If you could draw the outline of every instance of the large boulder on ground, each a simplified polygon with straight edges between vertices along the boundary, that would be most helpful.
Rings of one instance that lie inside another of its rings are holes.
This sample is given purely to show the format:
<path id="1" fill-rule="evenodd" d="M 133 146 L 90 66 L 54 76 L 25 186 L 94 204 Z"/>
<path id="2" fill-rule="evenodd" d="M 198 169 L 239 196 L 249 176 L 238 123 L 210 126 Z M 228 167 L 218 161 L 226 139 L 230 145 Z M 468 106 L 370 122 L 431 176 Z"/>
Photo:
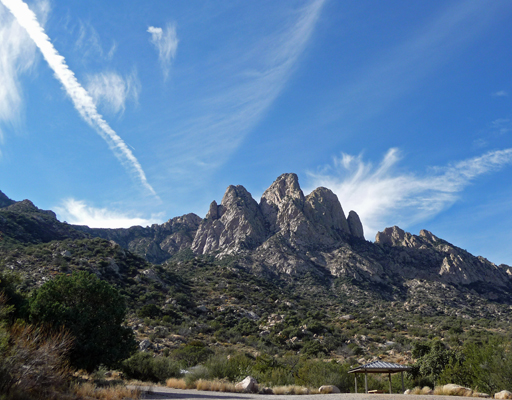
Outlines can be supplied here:
<path id="1" fill-rule="evenodd" d="M 324 385 L 319 388 L 319 392 L 322 394 L 339 393 L 340 393 L 340 389 L 337 387 L 333 385 Z"/>
<path id="2" fill-rule="evenodd" d="M 443 386 L 443 394 L 445 395 L 458 396 L 463 396 L 470 397 L 473 393 L 473 391 L 469 388 L 454 384 L 448 384 Z"/>
<path id="3" fill-rule="evenodd" d="M 512 394 L 510 391 L 504 390 L 495 394 L 494 397 L 496 399 L 512 399 Z"/>
<path id="4" fill-rule="evenodd" d="M 250 392 L 254 393 L 258 391 L 257 382 L 253 377 L 249 376 L 248 375 L 245 379 L 235 385 L 235 388 L 237 391 Z"/>

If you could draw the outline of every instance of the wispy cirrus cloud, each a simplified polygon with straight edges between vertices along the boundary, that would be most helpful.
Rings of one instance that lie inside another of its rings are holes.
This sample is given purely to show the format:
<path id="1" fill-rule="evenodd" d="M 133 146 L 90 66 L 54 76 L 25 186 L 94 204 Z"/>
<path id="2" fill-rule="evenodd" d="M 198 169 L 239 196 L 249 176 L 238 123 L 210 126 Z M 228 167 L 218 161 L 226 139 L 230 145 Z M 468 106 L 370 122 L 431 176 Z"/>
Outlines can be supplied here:
<path id="1" fill-rule="evenodd" d="M 361 218 L 365 231 L 365 236 L 372 240 L 377 231 L 392 225 L 398 225 L 404 228 L 408 226 L 428 219 L 451 206 L 459 197 L 461 192 L 475 179 L 483 174 L 498 170 L 512 163 L 512 148 L 486 153 L 480 156 L 445 166 L 432 168 L 422 175 L 397 171 L 396 167 L 401 158 L 400 151 L 393 147 L 386 154 L 378 166 L 364 161 L 361 155 L 355 156 L 344 154 L 335 158 L 332 164 L 319 173 L 308 172 L 312 187 L 324 186 L 336 193 L 345 211 L 355 210 Z"/>
<path id="2" fill-rule="evenodd" d="M 87 22 L 79 21 L 78 30 L 78 37 L 75 42 L 74 49 L 78 52 L 80 52 L 82 62 L 85 62 L 90 59 L 99 57 L 103 59 L 110 60 L 112 59 L 117 48 L 117 43 L 114 41 L 107 52 L 104 51 L 100 36 L 91 23 Z"/>
<path id="3" fill-rule="evenodd" d="M 498 91 L 492 94 L 493 96 L 498 97 L 508 97 L 509 93 L 504 90 L 499 90 L 501 91 Z"/>
<path id="4" fill-rule="evenodd" d="M 505 134 L 512 131 L 512 122 L 510 119 L 506 118 L 500 118 L 493 121 L 492 120 L 491 126 L 491 130 L 500 134 L 501 135 Z"/>
<path id="5" fill-rule="evenodd" d="M 112 113 L 123 113 L 125 109 L 126 100 L 130 100 L 137 102 L 141 86 L 139 81 L 135 72 L 123 77 L 119 74 L 113 71 L 109 71 L 87 76 L 86 81 L 86 89 L 95 101 L 96 106 L 102 106 L 108 111 Z"/>
<path id="6" fill-rule="evenodd" d="M 170 23 L 164 28 L 149 26 L 147 32 L 151 34 L 151 42 L 157 49 L 159 56 L 159 60 L 163 73 L 165 79 L 167 79 L 173 61 L 176 55 L 178 44 L 178 40 L 176 32 L 176 26 Z"/>
<path id="7" fill-rule="evenodd" d="M 71 224 L 80 225 L 86 225 L 93 228 L 128 228 L 134 226 L 147 226 L 156 223 L 161 223 L 161 215 L 155 215 L 150 218 L 143 218 L 134 213 L 121 212 L 104 208 L 96 208 L 89 205 L 84 201 L 69 198 L 63 201 L 60 206 L 55 207 L 56 213 L 61 221 L 66 221 Z"/>
<path id="8" fill-rule="evenodd" d="M 122 139 L 109 125 L 98 112 L 91 96 L 80 84 L 73 73 L 67 65 L 64 57 L 59 54 L 44 31 L 33 11 L 22 0 L 0 0 L 11 12 L 19 24 L 24 28 L 54 72 L 56 78 L 60 81 L 82 119 L 95 129 L 106 142 L 119 160 L 142 185 L 150 193 L 156 197 L 156 193 L 148 181 L 141 165 Z"/>
<path id="9" fill-rule="evenodd" d="M 212 171 L 224 163 L 227 159 L 240 145 L 244 138 L 262 118 L 286 86 L 311 38 L 325 2 L 324 0 L 312 0 L 299 8 L 279 10 L 280 18 L 279 22 L 258 30 L 256 35 L 249 35 L 229 43 L 229 48 L 223 48 L 209 60 L 208 68 L 203 67 L 205 71 L 201 78 L 201 86 L 194 89 L 193 104 L 187 103 L 182 106 L 182 115 L 186 122 L 174 127 L 172 132 L 173 148 L 165 150 L 167 154 L 172 150 L 175 155 L 171 161 L 165 154 L 167 166 L 171 173 L 190 180 L 192 173 L 197 182 L 197 176 Z"/>
<path id="10" fill-rule="evenodd" d="M 7 122 L 16 118 L 19 112 L 22 102 L 22 96 L 20 87 L 19 76 L 31 68 L 35 61 L 36 51 L 36 47 L 24 29 L 18 23 L 11 13 L 0 3 L 0 121 Z"/>

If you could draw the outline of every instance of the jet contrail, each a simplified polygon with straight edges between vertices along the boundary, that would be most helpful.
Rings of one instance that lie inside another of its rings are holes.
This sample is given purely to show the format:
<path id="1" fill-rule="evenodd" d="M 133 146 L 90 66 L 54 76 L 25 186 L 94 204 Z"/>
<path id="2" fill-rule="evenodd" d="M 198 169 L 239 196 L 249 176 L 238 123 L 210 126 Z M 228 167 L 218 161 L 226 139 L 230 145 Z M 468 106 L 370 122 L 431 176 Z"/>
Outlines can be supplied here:
<path id="1" fill-rule="evenodd" d="M 14 16 L 19 24 L 24 28 L 41 52 L 51 68 L 54 72 L 56 77 L 62 84 L 73 102 L 76 109 L 84 120 L 97 131 L 124 166 L 137 176 L 145 188 L 149 190 L 151 194 L 157 196 L 155 191 L 148 182 L 144 172 L 140 164 L 132 152 L 121 138 L 108 124 L 98 112 L 92 98 L 80 84 L 73 73 L 66 64 L 64 57 L 59 54 L 51 43 L 50 39 L 39 23 L 35 14 L 22 0 L 0 0 L 11 12 Z"/>

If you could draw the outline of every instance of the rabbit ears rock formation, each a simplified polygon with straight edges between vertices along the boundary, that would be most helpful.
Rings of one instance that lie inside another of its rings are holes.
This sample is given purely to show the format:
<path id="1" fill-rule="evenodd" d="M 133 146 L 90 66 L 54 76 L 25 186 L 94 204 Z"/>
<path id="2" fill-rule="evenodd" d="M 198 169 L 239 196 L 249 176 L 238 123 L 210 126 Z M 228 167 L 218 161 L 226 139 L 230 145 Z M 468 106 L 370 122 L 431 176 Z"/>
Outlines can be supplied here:
<path id="1" fill-rule="evenodd" d="M 306 197 L 299 186 L 297 174 L 282 174 L 263 194 L 259 205 L 244 187 L 239 185 L 228 187 L 220 204 L 213 201 L 205 218 L 200 224 L 191 247 L 195 254 L 204 254 L 219 251 L 223 253 L 231 253 L 243 250 L 253 250 L 275 235 L 287 241 L 294 248 L 315 247 L 333 247 L 352 236 L 364 239 L 363 227 L 357 214 L 352 210 L 347 219 L 338 198 L 331 190 L 321 187 L 316 189 Z"/>

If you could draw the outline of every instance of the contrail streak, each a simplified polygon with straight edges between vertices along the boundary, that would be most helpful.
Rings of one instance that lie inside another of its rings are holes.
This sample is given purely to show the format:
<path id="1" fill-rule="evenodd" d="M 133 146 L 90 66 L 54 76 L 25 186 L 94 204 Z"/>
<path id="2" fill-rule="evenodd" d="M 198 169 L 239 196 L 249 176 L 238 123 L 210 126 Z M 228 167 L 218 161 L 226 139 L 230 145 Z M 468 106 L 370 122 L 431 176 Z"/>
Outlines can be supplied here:
<path id="1" fill-rule="evenodd" d="M 54 47 L 49 38 L 39 23 L 35 14 L 30 9 L 27 4 L 20 0 L 0 0 L 11 12 L 14 16 L 19 24 L 24 28 L 41 52 L 51 68 L 54 72 L 57 79 L 61 82 L 79 114 L 90 126 L 94 128 L 107 143 L 116 156 L 121 162 L 123 166 L 133 173 L 150 193 L 157 196 L 155 191 L 148 182 L 144 172 L 140 164 L 132 152 L 121 138 L 108 124 L 98 112 L 92 98 L 80 84 L 73 73 L 66 64 L 64 57 L 60 55 Z"/>

